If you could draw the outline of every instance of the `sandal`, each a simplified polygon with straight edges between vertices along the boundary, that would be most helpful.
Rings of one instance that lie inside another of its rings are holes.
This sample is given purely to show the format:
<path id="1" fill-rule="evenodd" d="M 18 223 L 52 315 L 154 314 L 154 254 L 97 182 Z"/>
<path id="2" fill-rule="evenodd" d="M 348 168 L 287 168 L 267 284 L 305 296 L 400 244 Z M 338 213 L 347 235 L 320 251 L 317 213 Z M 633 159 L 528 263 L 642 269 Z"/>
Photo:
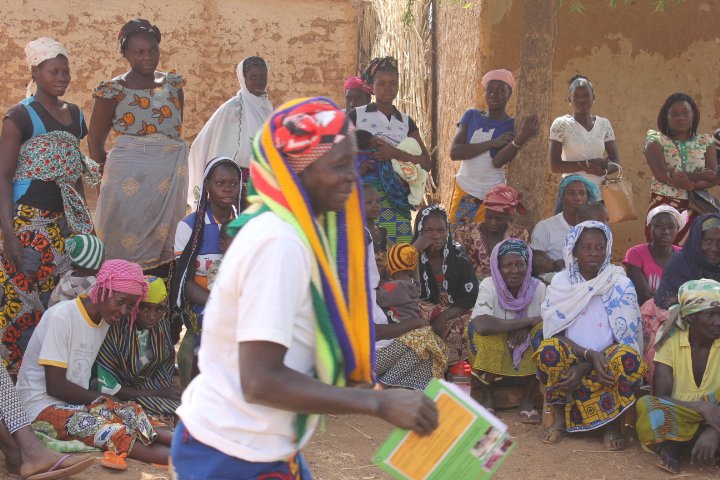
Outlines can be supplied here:
<path id="1" fill-rule="evenodd" d="M 100 462 L 102 466 L 110 469 L 117 470 L 127 470 L 128 466 L 125 460 L 127 453 L 116 454 L 116 453 L 109 451 L 105 451 L 102 458 Z"/>
<path id="2" fill-rule="evenodd" d="M 95 460 L 92 456 L 86 455 L 84 459 L 65 467 L 61 467 L 66 460 L 73 457 L 73 455 L 64 455 L 53 465 L 46 472 L 38 473 L 26 477 L 25 480 L 52 480 L 61 479 L 81 472 L 93 465 Z"/>
<path id="3" fill-rule="evenodd" d="M 521 410 L 519 413 L 520 418 L 520 422 L 524 424 L 540 424 L 541 420 L 538 411 L 534 409 L 530 410 Z"/>

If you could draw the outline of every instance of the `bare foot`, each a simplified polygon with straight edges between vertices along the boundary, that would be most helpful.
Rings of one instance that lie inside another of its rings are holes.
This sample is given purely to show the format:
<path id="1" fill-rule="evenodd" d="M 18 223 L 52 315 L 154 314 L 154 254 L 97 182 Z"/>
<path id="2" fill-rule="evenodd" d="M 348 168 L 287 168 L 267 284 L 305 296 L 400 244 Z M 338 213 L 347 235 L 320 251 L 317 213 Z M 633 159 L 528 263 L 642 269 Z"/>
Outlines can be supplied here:
<path id="1" fill-rule="evenodd" d="M 626 449 L 626 441 L 619 430 L 618 421 L 613 421 L 605 427 L 603 438 L 605 448 L 611 451 L 620 451 Z"/>

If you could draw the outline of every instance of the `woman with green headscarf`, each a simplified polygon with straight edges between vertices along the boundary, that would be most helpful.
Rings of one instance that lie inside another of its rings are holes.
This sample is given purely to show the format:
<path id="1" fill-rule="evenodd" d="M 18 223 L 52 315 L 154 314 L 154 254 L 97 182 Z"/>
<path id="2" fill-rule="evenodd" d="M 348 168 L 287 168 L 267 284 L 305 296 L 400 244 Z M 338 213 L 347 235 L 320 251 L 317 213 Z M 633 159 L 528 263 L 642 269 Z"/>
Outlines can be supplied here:
<path id="1" fill-rule="evenodd" d="M 678 304 L 671 308 L 669 319 L 660 329 L 656 337 L 655 369 L 653 395 L 643 397 L 637 401 L 637 429 L 638 437 L 643 446 L 657 452 L 659 467 L 673 474 L 679 473 L 678 455 L 683 448 L 691 448 L 691 462 L 702 464 L 712 464 L 720 451 L 720 282 L 708 279 L 687 281 L 678 290 Z"/>
<path id="2" fill-rule="evenodd" d="M 174 414 L 180 403 L 181 389 L 173 385 L 173 376 L 175 364 L 175 353 L 167 311 L 167 289 L 162 279 L 154 276 L 145 276 L 148 287 L 147 295 L 140 303 L 136 321 L 124 320 L 111 327 L 98 354 L 96 362 L 97 376 L 97 390 L 104 394 L 113 395 L 122 400 L 133 400 L 140 404 L 147 413 L 174 423 Z"/>

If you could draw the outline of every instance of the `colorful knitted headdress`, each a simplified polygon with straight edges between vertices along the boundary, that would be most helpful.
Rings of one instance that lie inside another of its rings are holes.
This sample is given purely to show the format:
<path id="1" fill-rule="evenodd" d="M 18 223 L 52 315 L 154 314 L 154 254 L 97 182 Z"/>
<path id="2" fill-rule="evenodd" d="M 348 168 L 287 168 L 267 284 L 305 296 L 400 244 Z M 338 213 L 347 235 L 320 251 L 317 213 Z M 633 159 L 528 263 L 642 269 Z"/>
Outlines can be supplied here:
<path id="1" fill-rule="evenodd" d="M 250 220 L 263 212 L 272 211 L 293 226 L 313 254 L 316 264 L 312 270 L 311 289 L 316 320 L 316 377 L 326 383 L 343 387 L 347 382 L 373 382 L 374 344 L 373 324 L 370 317 L 364 224 L 358 184 L 341 212 L 327 212 L 316 218 L 307 194 L 298 177 L 301 172 L 354 130 L 347 117 L 337 105 L 327 98 L 317 97 L 290 101 L 278 108 L 264 125 L 254 140 L 248 191 L 250 206 L 228 226 L 228 233 L 233 236 Z"/>

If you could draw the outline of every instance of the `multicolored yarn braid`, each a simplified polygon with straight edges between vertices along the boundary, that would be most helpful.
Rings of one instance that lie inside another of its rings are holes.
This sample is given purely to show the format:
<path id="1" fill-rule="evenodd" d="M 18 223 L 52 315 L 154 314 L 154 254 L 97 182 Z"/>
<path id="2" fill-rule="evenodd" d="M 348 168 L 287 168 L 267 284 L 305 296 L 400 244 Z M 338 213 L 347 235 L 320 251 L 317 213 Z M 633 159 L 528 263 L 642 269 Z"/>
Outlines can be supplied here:
<path id="1" fill-rule="evenodd" d="M 118 259 L 114 259 L 105 261 L 98 272 L 96 283 L 91 291 L 90 296 L 91 301 L 96 304 L 105 300 L 115 292 L 119 292 L 139 296 L 130 314 L 130 323 L 133 323 L 138 313 L 141 300 L 145 297 L 148 287 L 141 267 L 134 263 Z"/>
<path id="2" fill-rule="evenodd" d="M 314 255 L 316 262 L 310 285 L 317 325 L 316 334 L 316 377 L 326 383 L 343 387 L 348 381 L 370 383 L 374 381 L 374 329 L 370 316 L 363 215 L 359 184 L 354 190 L 342 212 L 327 212 L 319 217 L 315 216 L 308 197 L 298 177 L 290 167 L 288 160 L 275 146 L 273 140 L 278 118 L 288 116 L 293 110 L 315 103 L 323 103 L 340 111 L 339 107 L 326 97 L 292 100 L 277 109 L 270 120 L 266 122 L 254 141 L 248 189 L 249 207 L 228 226 L 228 233 L 234 236 L 250 219 L 270 210 L 292 225 Z M 298 430 L 303 431 L 302 423 L 307 419 L 301 416 Z"/>

